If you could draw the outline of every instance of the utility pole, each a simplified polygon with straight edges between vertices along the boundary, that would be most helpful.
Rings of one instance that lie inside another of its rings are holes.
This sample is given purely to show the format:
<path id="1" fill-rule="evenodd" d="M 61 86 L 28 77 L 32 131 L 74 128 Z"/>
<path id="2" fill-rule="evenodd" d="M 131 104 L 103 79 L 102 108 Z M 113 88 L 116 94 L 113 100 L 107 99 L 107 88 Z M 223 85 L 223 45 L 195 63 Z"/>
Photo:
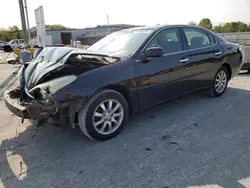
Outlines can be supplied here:
<path id="1" fill-rule="evenodd" d="M 23 34 L 23 38 L 26 44 L 28 43 L 27 34 L 26 24 L 24 11 L 23 0 L 19 0 L 19 5 L 20 11 L 21 21 Z"/>
<path id="2" fill-rule="evenodd" d="M 26 0 L 24 0 L 24 6 L 26 15 L 26 19 L 28 30 L 28 40 L 30 44 L 31 39 L 30 28 L 29 23 L 28 10 L 27 4 Z"/>
<path id="3" fill-rule="evenodd" d="M 107 13 L 107 21 L 108 29 L 108 33 L 110 33 L 109 24 L 109 15 Z"/>

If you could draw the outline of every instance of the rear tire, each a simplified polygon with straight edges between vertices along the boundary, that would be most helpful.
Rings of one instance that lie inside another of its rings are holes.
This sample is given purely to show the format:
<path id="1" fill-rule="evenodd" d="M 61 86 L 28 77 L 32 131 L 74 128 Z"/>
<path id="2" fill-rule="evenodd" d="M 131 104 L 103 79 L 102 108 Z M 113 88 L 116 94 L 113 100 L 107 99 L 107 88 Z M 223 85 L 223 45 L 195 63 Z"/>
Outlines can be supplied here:
<path id="1" fill-rule="evenodd" d="M 210 90 L 210 93 L 212 97 L 219 97 L 223 95 L 227 88 L 228 83 L 229 79 L 229 74 L 227 68 L 225 66 L 221 66 L 223 67 L 220 67 L 215 76 L 213 83 L 213 85 Z"/>
<path id="2" fill-rule="evenodd" d="M 80 110 L 78 114 L 78 121 L 80 128 L 85 135 L 91 139 L 100 141 L 104 141 L 113 138 L 119 134 L 128 120 L 129 110 L 127 102 L 123 95 L 113 90 L 106 89 L 102 90 L 93 96 Z"/>

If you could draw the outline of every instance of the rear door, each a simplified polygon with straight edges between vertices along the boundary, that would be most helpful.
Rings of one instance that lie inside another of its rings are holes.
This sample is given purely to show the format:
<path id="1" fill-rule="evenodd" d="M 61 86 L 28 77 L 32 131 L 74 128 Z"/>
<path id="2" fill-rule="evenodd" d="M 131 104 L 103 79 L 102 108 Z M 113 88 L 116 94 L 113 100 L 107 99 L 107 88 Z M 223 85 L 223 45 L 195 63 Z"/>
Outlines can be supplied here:
<path id="1" fill-rule="evenodd" d="M 144 58 L 137 60 L 135 68 L 136 74 L 138 76 L 137 81 L 137 93 L 139 104 L 141 109 L 161 102 L 177 96 L 182 94 L 186 92 L 187 84 L 186 85 L 187 78 L 184 73 L 185 63 L 183 63 L 187 61 L 187 53 L 184 49 L 183 42 L 179 28 L 167 28 L 158 32 L 145 47 L 142 54 L 149 48 L 154 47 L 160 47 L 163 49 L 164 53 L 163 57 Z"/>
<path id="2" fill-rule="evenodd" d="M 182 27 L 182 33 L 184 38 L 185 44 L 185 48 L 188 52 L 188 58 L 189 60 L 186 65 L 186 70 L 185 74 L 189 77 L 189 81 L 190 91 L 203 88 L 211 85 L 218 66 L 221 62 L 222 56 L 222 47 L 211 34 L 202 29 L 190 27 Z"/>

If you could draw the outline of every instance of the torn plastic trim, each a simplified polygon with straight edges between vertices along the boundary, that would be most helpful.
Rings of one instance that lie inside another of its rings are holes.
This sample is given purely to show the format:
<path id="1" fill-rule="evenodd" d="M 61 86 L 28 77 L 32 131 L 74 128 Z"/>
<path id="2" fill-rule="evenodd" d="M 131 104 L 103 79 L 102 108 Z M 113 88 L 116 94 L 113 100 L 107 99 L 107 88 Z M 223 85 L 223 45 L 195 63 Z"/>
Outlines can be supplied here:
<path id="1" fill-rule="evenodd" d="M 68 124 L 74 127 L 75 119 L 75 115 L 86 102 L 87 98 L 79 97 L 72 97 L 71 99 L 62 101 L 61 102 L 51 101 L 45 106 L 44 101 L 35 103 L 32 102 L 25 106 L 25 110 L 29 116 L 30 117 L 25 117 L 23 118 L 31 119 L 42 120 L 46 120 L 52 115 L 53 115 L 59 114 L 60 120 L 60 124 L 62 125 L 66 125 Z M 61 121 L 62 119 L 67 120 L 65 121 Z"/>
<path id="2" fill-rule="evenodd" d="M 58 113 L 61 109 L 69 108 L 71 109 L 75 109 L 76 113 L 82 106 L 85 102 L 85 98 L 81 97 L 73 97 L 67 100 L 62 101 L 58 102 L 52 96 L 50 99 L 42 100 L 37 100 L 27 101 L 19 103 L 17 99 L 12 99 L 9 93 L 6 93 L 5 101 L 8 103 L 7 107 L 15 114 L 23 118 L 24 119 L 37 119 L 39 120 L 46 119 L 51 115 Z M 64 116 L 68 117 L 68 114 L 64 114 Z M 14 112 L 17 110 L 18 114 Z"/>

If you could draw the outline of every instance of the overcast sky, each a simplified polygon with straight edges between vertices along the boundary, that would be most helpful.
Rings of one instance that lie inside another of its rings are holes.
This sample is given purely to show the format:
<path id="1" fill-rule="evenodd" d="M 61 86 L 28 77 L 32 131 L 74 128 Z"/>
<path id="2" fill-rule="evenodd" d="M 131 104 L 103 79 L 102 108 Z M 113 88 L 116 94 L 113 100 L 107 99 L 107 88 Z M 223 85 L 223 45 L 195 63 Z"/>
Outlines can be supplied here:
<path id="1" fill-rule="evenodd" d="M 26 0 L 28 5 L 29 18 L 31 26 L 35 26 L 35 17 L 34 10 L 42 4 L 44 8 L 45 20 L 45 24 L 61 24 L 65 26 L 76 28 L 93 27 L 97 25 L 102 25 L 107 23 L 107 13 L 109 16 L 110 24 L 124 23 L 129 24 L 152 25 L 159 24 L 186 24 L 190 21 L 194 21 L 199 22 L 200 18 L 209 17 L 214 24 L 230 21 L 242 21 L 250 24 L 250 0 L 122 0 L 124 1 L 118 0 Z M 0 9 L 1 13 L 0 24 L 0 28 L 6 28 L 13 25 L 21 26 L 19 7 L 18 0 L 0 0 Z"/>

